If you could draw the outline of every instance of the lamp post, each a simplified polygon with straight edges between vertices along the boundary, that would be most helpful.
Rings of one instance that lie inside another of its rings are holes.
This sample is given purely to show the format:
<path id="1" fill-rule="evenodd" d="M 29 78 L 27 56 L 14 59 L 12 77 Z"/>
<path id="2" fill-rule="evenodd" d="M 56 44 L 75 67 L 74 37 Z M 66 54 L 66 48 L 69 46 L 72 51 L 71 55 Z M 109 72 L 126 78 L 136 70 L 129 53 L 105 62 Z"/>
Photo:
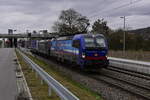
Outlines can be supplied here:
<path id="1" fill-rule="evenodd" d="M 126 43 L 126 39 L 125 41 L 126 36 L 125 31 L 126 17 L 125 16 L 121 16 L 123 17 L 119 17 L 124 19 L 124 25 L 123 30 L 124 28 L 123 40 L 123 52 L 125 56 Z"/>

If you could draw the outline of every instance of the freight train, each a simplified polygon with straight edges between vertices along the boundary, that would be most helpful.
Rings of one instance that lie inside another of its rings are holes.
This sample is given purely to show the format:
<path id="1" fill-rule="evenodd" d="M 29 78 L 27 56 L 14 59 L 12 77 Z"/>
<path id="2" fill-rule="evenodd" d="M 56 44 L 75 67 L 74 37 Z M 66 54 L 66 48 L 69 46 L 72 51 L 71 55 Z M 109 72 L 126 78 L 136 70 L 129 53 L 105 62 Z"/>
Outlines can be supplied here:
<path id="1" fill-rule="evenodd" d="M 106 38 L 101 34 L 76 34 L 78 35 L 68 36 L 63 36 L 51 39 L 52 40 L 44 40 L 40 41 L 34 40 L 31 41 L 31 51 L 35 53 L 40 53 L 40 54 L 52 57 L 54 57 L 59 61 L 63 62 L 67 62 L 78 65 L 83 69 L 89 68 L 93 69 L 98 68 L 103 68 L 108 66 L 109 64 L 109 62 L 106 55 L 107 55 L 108 51 L 108 44 Z"/>

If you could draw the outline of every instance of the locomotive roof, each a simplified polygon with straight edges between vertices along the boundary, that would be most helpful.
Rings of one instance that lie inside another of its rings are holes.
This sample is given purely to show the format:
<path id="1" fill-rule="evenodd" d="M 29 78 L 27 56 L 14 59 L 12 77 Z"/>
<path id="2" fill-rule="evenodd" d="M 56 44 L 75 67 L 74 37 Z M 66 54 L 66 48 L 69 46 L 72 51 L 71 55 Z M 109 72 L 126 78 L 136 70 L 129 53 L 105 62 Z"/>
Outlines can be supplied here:
<path id="1" fill-rule="evenodd" d="M 82 37 L 94 37 L 92 36 L 96 37 L 94 36 L 100 36 L 104 37 L 104 35 L 102 34 L 95 34 L 90 33 L 86 34 L 79 34 L 73 35 L 69 36 L 71 35 L 67 36 L 68 35 L 64 36 L 58 37 L 55 39 L 60 40 L 68 40 L 73 38 L 75 36 L 80 37 L 84 36 Z"/>
<path id="2" fill-rule="evenodd" d="M 58 37 L 57 40 L 68 40 L 73 38 L 73 36 L 65 36 L 61 37 Z"/>
<path id="3" fill-rule="evenodd" d="M 83 34 L 83 36 L 105 36 L 102 34 L 94 34 L 91 33 L 87 34 Z"/>
<path id="4" fill-rule="evenodd" d="M 104 35 L 102 34 L 94 34 L 90 33 L 88 34 L 79 34 L 75 36 L 78 37 L 83 37 L 81 36 L 86 37 L 93 37 L 100 36 L 104 37 Z"/>

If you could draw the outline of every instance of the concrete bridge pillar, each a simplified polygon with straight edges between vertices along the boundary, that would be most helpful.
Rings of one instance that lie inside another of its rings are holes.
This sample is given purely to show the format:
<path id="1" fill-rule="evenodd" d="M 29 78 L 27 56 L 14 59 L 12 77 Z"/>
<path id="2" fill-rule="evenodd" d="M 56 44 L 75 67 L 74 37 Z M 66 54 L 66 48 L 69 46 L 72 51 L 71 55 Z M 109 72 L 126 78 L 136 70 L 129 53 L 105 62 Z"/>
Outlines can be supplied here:
<path id="1" fill-rule="evenodd" d="M 2 41 L 2 46 L 0 47 L 5 48 L 5 38 L 3 38 Z"/>
<path id="2" fill-rule="evenodd" d="M 13 46 L 13 38 L 9 38 L 8 41 L 9 39 L 9 47 L 12 48 Z"/>
<path id="3" fill-rule="evenodd" d="M 13 43 L 15 48 L 17 47 L 17 38 L 14 38 L 14 39 Z"/>
<path id="4" fill-rule="evenodd" d="M 9 43 L 10 41 L 9 47 L 13 48 L 14 46 L 16 49 L 17 45 L 17 38 L 9 38 Z"/>

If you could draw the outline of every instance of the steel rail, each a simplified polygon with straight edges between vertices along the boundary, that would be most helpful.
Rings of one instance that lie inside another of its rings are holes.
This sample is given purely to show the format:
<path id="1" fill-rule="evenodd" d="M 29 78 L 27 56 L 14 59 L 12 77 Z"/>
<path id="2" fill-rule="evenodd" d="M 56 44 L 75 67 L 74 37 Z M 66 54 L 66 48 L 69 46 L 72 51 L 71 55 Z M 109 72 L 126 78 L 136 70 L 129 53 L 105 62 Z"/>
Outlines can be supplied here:
<path id="1" fill-rule="evenodd" d="M 132 94 L 134 94 L 143 98 L 147 100 L 150 100 L 150 96 L 148 92 L 148 95 L 146 91 L 145 93 L 145 89 L 144 91 L 140 91 L 143 89 L 139 88 L 134 88 L 137 86 L 133 87 L 133 85 L 129 84 L 125 82 L 126 83 L 123 82 L 122 84 L 122 81 L 117 79 L 114 80 L 114 78 L 108 77 L 104 75 L 103 77 L 91 76 L 90 77 L 98 81 L 102 81 L 106 83 L 121 89 L 124 91 L 126 91 Z M 113 81 L 111 81 L 112 78 Z"/>

